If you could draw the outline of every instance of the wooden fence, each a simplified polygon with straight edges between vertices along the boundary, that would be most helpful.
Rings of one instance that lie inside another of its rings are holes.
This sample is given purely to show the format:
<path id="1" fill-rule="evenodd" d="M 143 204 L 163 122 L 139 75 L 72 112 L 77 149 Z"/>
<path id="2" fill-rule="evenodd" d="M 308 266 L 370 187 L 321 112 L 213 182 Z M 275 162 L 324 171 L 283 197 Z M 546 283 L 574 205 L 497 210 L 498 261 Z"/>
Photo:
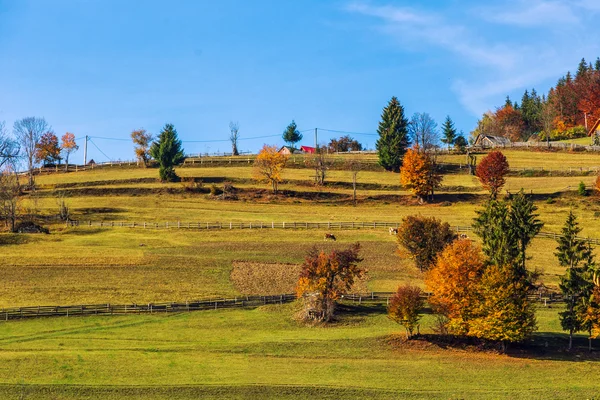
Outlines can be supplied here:
<path id="1" fill-rule="evenodd" d="M 142 222 L 120 221 L 91 221 L 71 220 L 66 223 L 73 227 L 129 228 L 154 229 L 178 229 L 211 230 L 258 229 L 266 230 L 273 229 L 302 229 L 343 230 L 360 229 L 399 228 L 400 222 L 336 222 L 332 221 L 328 222 L 183 222 L 179 221 L 175 222 Z M 540 232 L 536 237 L 556 240 L 562 236 L 561 234 L 549 232 Z M 455 226 L 451 228 L 456 232 L 461 233 L 473 231 L 473 226 Z M 592 238 L 576 237 L 576 239 L 595 245 L 600 245 L 600 239 Z"/>
<path id="2" fill-rule="evenodd" d="M 138 304 L 134 303 L 126 304 L 99 304 L 56 306 L 40 306 L 1 308 L 0 313 L 0 320 L 5 321 L 11 320 L 61 316 L 66 317 L 101 315 L 146 314 L 176 313 L 206 310 L 218 310 L 236 308 L 252 308 L 269 304 L 281 304 L 293 302 L 298 298 L 295 294 L 280 294 L 282 295 L 259 296 L 243 296 L 232 298 L 214 298 L 182 302 L 173 302 Z M 368 303 L 373 304 L 389 304 L 389 300 L 395 292 L 371 292 L 369 293 L 343 295 L 340 301 L 356 304 Z M 531 301 L 547 304 L 563 301 L 562 297 L 555 292 L 532 293 L 528 296 Z M 430 297 L 431 293 L 425 293 L 421 296 L 426 300 Z"/>

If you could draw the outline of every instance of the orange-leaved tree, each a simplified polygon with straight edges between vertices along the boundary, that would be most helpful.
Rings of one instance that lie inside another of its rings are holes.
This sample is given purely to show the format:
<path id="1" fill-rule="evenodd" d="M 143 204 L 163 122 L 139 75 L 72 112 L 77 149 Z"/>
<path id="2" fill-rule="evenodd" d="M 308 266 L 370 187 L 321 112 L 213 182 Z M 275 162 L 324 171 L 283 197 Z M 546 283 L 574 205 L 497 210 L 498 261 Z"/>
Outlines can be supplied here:
<path id="1" fill-rule="evenodd" d="M 422 297 L 422 291 L 418 286 L 405 285 L 399 286 L 395 294 L 390 298 L 388 306 L 388 314 L 389 318 L 405 327 L 407 339 L 409 339 L 413 336 L 415 328 L 416 328 L 418 332 L 419 321 L 421 317 L 420 312 L 424 306 L 424 300 Z"/>
<path id="2" fill-rule="evenodd" d="M 303 264 L 296 290 L 299 297 L 303 297 L 305 302 L 305 313 L 302 318 L 326 322 L 332 319 L 335 309 L 335 301 L 350 290 L 357 279 L 362 278 L 366 271 L 358 266 L 362 259 L 359 255 L 360 245 L 356 243 L 345 250 L 335 250 L 328 254 L 315 248 L 309 251 Z"/>
<path id="3" fill-rule="evenodd" d="M 421 203 L 429 195 L 433 196 L 434 190 L 441 185 L 442 177 L 436 170 L 435 164 L 430 155 L 424 152 L 420 152 L 418 148 L 414 148 L 407 151 L 404 157 L 400 171 L 400 180 L 402 185 L 411 190 L 418 198 Z"/>
<path id="4" fill-rule="evenodd" d="M 470 323 L 476 316 L 480 280 L 484 270 L 485 259 L 480 248 L 467 239 L 460 239 L 447 246 L 438 257 L 436 265 L 426 274 L 425 281 L 426 287 L 434 294 L 428 299 L 434 311 L 447 317 L 449 330 L 458 335 L 465 335 L 469 333 Z"/>
<path id="5" fill-rule="evenodd" d="M 53 163 L 60 160 L 60 150 L 58 138 L 52 131 L 48 131 L 41 136 L 39 142 L 35 146 L 35 158 L 38 163 L 42 161 L 47 164 Z"/>
<path id="6" fill-rule="evenodd" d="M 596 195 L 600 196 L 600 176 L 599 174 L 596 178 L 594 185 L 594 190 Z"/>
<path id="7" fill-rule="evenodd" d="M 289 156 L 282 154 L 277 151 L 277 147 L 273 146 L 264 145 L 258 154 L 254 162 L 254 173 L 257 180 L 266 182 L 270 184 L 274 193 L 276 194 L 278 190 L 278 185 L 282 180 L 282 172 L 285 166 Z"/>
<path id="8" fill-rule="evenodd" d="M 70 154 L 74 152 L 78 149 L 78 145 L 76 143 L 74 133 L 66 132 L 61 138 L 61 149 L 65 156 L 65 170 L 68 171 L 69 159 Z"/>
<path id="9" fill-rule="evenodd" d="M 501 151 L 492 151 L 485 157 L 484 157 L 476 168 L 476 175 L 485 189 L 490 191 L 491 198 L 495 199 L 500 189 L 505 183 L 505 177 L 509 170 L 509 165 L 507 160 Z"/>
<path id="10" fill-rule="evenodd" d="M 151 157 L 149 154 L 153 139 L 153 135 L 149 133 L 144 129 L 139 129 L 132 131 L 131 136 L 134 146 L 134 151 L 139 164 L 140 161 L 144 167 L 147 167 L 149 161 Z"/>
<path id="11" fill-rule="evenodd" d="M 401 224 L 398 229 L 397 236 L 398 244 L 400 245 L 399 252 L 400 256 L 407 256 L 415 261 L 416 265 L 422 272 L 430 268 L 435 264 L 437 255 L 450 243 L 454 241 L 457 237 L 447 222 L 443 223 L 434 217 L 408 216 L 403 219 Z"/>

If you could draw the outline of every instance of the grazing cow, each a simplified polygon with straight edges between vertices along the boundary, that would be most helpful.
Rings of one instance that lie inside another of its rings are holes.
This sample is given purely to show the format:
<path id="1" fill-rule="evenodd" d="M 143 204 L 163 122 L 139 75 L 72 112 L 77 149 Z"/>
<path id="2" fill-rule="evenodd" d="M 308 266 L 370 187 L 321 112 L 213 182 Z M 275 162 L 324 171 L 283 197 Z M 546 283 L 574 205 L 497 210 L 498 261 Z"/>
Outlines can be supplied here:
<path id="1" fill-rule="evenodd" d="M 330 233 L 325 233 L 324 239 L 325 241 L 329 240 L 336 241 L 336 239 L 335 235 L 334 235 Z"/>
<path id="2" fill-rule="evenodd" d="M 389 230 L 389 234 L 392 235 L 397 235 L 398 233 L 398 228 L 394 228 L 390 227 Z"/>
<path id="3" fill-rule="evenodd" d="M 459 236 L 459 239 L 469 239 L 469 236 L 463 233 L 464 234 L 460 234 Z"/>

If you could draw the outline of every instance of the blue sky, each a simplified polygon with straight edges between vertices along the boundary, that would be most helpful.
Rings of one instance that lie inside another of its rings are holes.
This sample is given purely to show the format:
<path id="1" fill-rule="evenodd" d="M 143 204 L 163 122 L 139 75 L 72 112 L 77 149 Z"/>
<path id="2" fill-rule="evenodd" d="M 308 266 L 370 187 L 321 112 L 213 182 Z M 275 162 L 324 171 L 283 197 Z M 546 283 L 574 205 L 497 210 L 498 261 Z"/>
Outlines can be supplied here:
<path id="1" fill-rule="evenodd" d="M 174 123 L 188 153 L 229 151 L 228 142 L 196 143 L 192 141 L 227 140 L 229 120 L 239 121 L 241 137 L 276 136 L 239 142 L 242 150 L 257 150 L 263 143 L 282 144 L 280 133 L 293 118 L 301 130 L 321 128 L 362 133 L 375 133 L 382 108 L 393 95 L 399 98 L 409 116 L 415 112 L 429 112 L 440 124 L 448 113 L 455 121 L 458 129 L 470 132 L 481 113 L 503 103 L 506 93 L 518 99 L 526 87 L 545 92 L 566 70 L 574 70 L 582 56 L 591 61 L 600 55 L 598 25 L 600 1 L 520 0 L 501 2 L 460 1 L 345 1 L 221 0 L 217 1 L 31 0 L 0 0 L 0 118 L 10 128 L 15 120 L 27 116 L 43 116 L 60 136 L 66 131 L 81 135 L 127 139 L 131 130 L 142 127 L 156 134 L 166 122 Z M 130 159 L 134 157 L 130 141 L 93 140 L 110 159 Z M 373 148 L 376 136 L 354 135 L 363 143 Z M 90 156 L 100 162 L 107 159 L 91 145 Z M 319 142 L 325 142 L 336 133 L 321 131 Z M 312 144 L 313 134 L 307 131 L 303 144 Z M 73 158 L 83 158 L 81 149 Z"/>

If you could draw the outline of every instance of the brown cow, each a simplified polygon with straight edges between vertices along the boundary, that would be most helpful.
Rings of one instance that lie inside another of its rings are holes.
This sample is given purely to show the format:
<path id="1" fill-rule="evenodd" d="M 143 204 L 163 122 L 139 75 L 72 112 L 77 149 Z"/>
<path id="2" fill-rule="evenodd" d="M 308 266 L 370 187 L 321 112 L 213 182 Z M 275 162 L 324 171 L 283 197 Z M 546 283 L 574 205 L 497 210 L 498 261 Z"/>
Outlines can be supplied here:
<path id="1" fill-rule="evenodd" d="M 336 241 L 336 239 L 335 235 L 334 235 L 330 233 L 325 233 L 324 239 L 325 241 L 329 240 Z"/>

